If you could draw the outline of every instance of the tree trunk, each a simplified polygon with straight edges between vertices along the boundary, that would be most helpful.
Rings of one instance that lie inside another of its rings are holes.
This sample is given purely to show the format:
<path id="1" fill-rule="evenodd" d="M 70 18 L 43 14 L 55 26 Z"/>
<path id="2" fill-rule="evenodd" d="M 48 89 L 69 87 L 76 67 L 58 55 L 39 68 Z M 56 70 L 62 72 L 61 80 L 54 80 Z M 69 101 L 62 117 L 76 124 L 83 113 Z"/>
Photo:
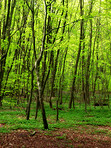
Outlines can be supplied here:
<path id="1" fill-rule="evenodd" d="M 26 112 L 26 119 L 29 120 L 30 113 L 30 109 L 32 100 L 33 86 L 34 74 L 33 75 L 34 70 L 34 68 L 31 72 L 31 92 L 29 100 L 27 105 Z"/>
<path id="2" fill-rule="evenodd" d="M 51 98 L 53 95 L 53 91 L 55 78 L 56 74 L 58 61 L 60 50 L 59 48 L 57 51 L 57 55 L 56 56 L 54 68 L 53 73 L 52 80 L 51 84 L 52 82 L 51 87 L 51 91 L 49 105 L 50 103 L 50 108 L 52 108 L 52 103 Z M 66 10 L 64 25 L 63 23 L 62 36 L 60 40 L 61 43 L 63 41 L 63 37 L 65 30 L 66 25 L 65 27 L 66 24 L 67 12 Z M 56 32 L 58 32 L 61 22 L 61 18 L 58 24 L 58 28 Z M 64 11 L 63 9 L 61 16 L 63 16 Z M 66 4 L 68 8 L 68 0 L 66 3 Z M 55 38 L 54 37 L 53 44 L 55 42 Z M 62 2 L 64 7 L 64 0 Z"/>
<path id="3" fill-rule="evenodd" d="M 38 59 L 34 58 L 36 59 L 35 64 L 35 70 L 37 78 L 37 83 L 39 95 L 40 105 L 41 105 L 42 117 L 45 130 L 46 129 L 48 129 L 48 125 L 45 111 L 43 100 L 43 96 L 44 90 L 41 86 L 41 84 L 39 74 L 39 70 L 38 70 L 41 60 L 42 59 L 45 46 L 46 34 L 46 26 L 47 14 L 47 10 L 46 1 L 44 0 L 44 5 L 45 11 L 44 22 L 43 31 L 43 35 L 42 42 L 41 51 L 39 55 L 39 58 Z"/>
<path id="4" fill-rule="evenodd" d="M 92 41 L 92 18 L 90 21 L 90 42 L 88 50 L 88 54 L 87 63 L 86 76 L 86 85 L 85 90 L 86 88 L 85 92 L 86 90 L 85 94 L 86 92 L 86 99 L 88 102 L 87 101 L 88 105 L 90 103 L 90 99 L 89 96 L 90 98 L 89 93 L 89 88 L 90 84 L 89 84 L 90 70 L 89 72 L 90 64 L 91 55 Z M 91 0 L 90 8 L 89 15 L 93 12 L 92 11 L 93 1 Z"/>
<path id="5" fill-rule="evenodd" d="M 40 107 L 39 95 L 38 88 L 37 90 L 36 103 L 36 110 L 35 119 L 37 119 L 39 107 Z"/>
<path id="6" fill-rule="evenodd" d="M 0 59 L 0 108 L 2 105 L 2 98 L 1 94 L 2 96 L 1 91 L 1 86 L 2 88 L 1 83 L 1 77 L 2 67 L 2 63 Z M 0 21 L 0 58 L 2 58 L 2 54 L 1 43 L 1 19 Z"/>
<path id="7" fill-rule="evenodd" d="M 84 37 L 84 30 L 83 32 L 84 26 L 84 20 L 82 19 L 80 23 L 80 39 L 79 48 L 76 61 L 75 67 L 73 80 L 72 85 L 71 91 L 71 95 L 69 103 L 69 107 L 70 109 L 72 105 L 72 101 L 74 105 L 74 98 L 75 88 L 75 84 L 77 72 L 78 65 L 79 61 L 80 55 L 82 48 L 83 45 L 82 45 Z M 80 0 L 80 15 L 83 16 L 83 0 Z"/>

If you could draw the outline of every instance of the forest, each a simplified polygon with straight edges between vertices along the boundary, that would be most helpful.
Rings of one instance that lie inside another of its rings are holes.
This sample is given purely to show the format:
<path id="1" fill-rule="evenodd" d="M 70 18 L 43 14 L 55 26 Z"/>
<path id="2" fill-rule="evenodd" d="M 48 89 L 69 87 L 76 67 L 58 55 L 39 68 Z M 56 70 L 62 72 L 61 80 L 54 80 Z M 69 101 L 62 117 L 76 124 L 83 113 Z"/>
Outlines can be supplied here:
<path id="1" fill-rule="evenodd" d="M 111 0 L 18 0 L 0 0 L 0 117 L 0 125 L 3 126 L 2 131 L 7 129 L 3 125 L 9 122 L 5 113 L 11 110 L 8 114 L 17 116 L 21 113 L 23 117 L 24 123 L 28 124 L 29 122 L 33 124 L 35 129 L 37 122 L 43 123 L 44 130 L 45 129 L 53 128 L 50 124 L 50 120 L 54 120 L 53 124 L 57 127 L 58 122 L 61 122 L 63 118 L 70 121 L 69 127 L 72 126 L 72 118 L 79 124 L 85 122 L 91 122 L 97 119 L 97 116 L 104 116 L 105 120 L 101 119 L 97 121 L 97 125 L 102 125 L 106 123 L 106 125 L 111 126 L 110 112 L 111 94 Z M 83 118 L 83 114 L 92 117 L 90 121 Z M 53 115 L 52 119 L 48 117 Z M 13 110 L 15 113 L 11 114 Z M 4 119 L 2 116 L 4 113 Z"/>

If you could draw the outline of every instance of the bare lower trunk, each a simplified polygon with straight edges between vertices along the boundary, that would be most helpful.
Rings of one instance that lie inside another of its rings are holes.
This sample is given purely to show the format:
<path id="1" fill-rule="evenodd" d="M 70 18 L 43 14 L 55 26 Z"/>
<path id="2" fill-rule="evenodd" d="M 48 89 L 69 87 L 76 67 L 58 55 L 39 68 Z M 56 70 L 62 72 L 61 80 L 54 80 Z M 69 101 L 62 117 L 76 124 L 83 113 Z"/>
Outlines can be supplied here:
<path id="1" fill-rule="evenodd" d="M 56 111 L 57 109 L 56 121 L 60 120 L 59 119 L 59 111 L 58 104 L 59 100 L 57 100 L 56 103 Z"/>
<path id="2" fill-rule="evenodd" d="M 37 68 L 35 65 L 36 69 L 34 70 L 36 70 L 37 82 L 38 88 L 39 98 L 41 107 L 42 115 L 43 122 L 44 126 L 44 129 L 48 129 L 48 125 L 45 111 L 43 100 L 43 95 L 44 89 L 43 91 L 40 84 L 40 80 Z"/>
<path id="3" fill-rule="evenodd" d="M 2 96 L 0 96 L 0 107 L 2 107 Z"/>
<path id="4" fill-rule="evenodd" d="M 33 73 L 34 69 L 33 68 L 31 75 L 32 73 L 31 84 L 31 92 L 30 96 L 27 107 L 26 112 L 26 119 L 29 120 L 30 113 L 30 109 L 32 100 L 33 86 L 34 74 Z"/>
<path id="5" fill-rule="evenodd" d="M 41 99 L 41 105 L 42 115 L 44 127 L 44 129 L 48 129 L 48 125 L 46 115 L 44 105 L 42 98 Z"/>
<path id="6" fill-rule="evenodd" d="M 37 119 L 39 107 L 40 107 L 39 94 L 38 89 L 37 91 L 36 104 L 36 110 L 35 119 Z"/>

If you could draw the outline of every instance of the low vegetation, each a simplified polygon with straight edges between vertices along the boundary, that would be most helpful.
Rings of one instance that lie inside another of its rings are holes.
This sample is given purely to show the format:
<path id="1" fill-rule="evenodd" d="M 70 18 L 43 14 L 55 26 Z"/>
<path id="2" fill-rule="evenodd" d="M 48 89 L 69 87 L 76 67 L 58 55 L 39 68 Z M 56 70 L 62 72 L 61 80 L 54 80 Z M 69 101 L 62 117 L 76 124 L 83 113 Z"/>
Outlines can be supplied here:
<path id="1" fill-rule="evenodd" d="M 49 104 L 46 102 L 45 101 L 45 106 L 47 118 L 49 125 L 49 130 L 52 130 L 56 128 L 74 128 L 79 125 L 83 125 L 104 126 L 111 126 L 111 110 L 107 107 L 109 106 L 97 106 L 96 108 L 93 106 L 89 106 L 87 112 L 85 112 L 84 108 L 84 104 L 79 105 L 81 104 L 76 103 L 75 109 L 68 109 L 67 104 L 68 103 L 64 103 L 61 105 L 59 105 L 59 119 L 57 122 L 56 119 L 57 114 L 56 107 L 56 103 L 54 103 L 53 108 L 54 109 L 49 108 Z M 18 106 L 12 105 L 14 104 L 13 102 L 11 106 L 7 100 L 5 99 L 2 107 L 0 110 L 0 133 L 4 133 L 9 132 L 12 130 L 23 129 L 43 129 L 42 118 L 41 112 L 39 108 L 38 117 L 36 121 L 35 118 L 35 109 L 36 107 L 34 102 L 31 107 L 30 120 L 26 120 L 26 112 L 25 103 L 19 104 Z"/>

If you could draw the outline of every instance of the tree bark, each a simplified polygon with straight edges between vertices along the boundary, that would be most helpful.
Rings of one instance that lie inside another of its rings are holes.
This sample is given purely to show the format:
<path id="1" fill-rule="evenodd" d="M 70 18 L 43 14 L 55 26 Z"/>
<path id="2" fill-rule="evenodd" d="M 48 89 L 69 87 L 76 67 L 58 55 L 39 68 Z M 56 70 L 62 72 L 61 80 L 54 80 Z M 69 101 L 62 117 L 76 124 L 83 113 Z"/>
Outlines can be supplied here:
<path id="1" fill-rule="evenodd" d="M 45 47 L 46 33 L 46 26 L 47 14 L 47 10 L 46 1 L 44 0 L 44 8 L 45 12 L 44 21 L 43 33 L 43 37 L 42 42 L 41 51 L 39 55 L 39 57 L 35 62 L 35 68 L 37 79 L 37 83 L 39 95 L 40 105 L 41 105 L 42 117 L 45 130 L 46 129 L 48 129 L 48 125 L 45 111 L 43 100 L 43 93 L 40 80 L 38 68 L 40 63 L 43 56 L 44 49 Z"/>
<path id="2" fill-rule="evenodd" d="M 74 105 L 74 98 L 75 84 L 77 72 L 78 65 L 79 61 L 80 55 L 82 48 L 83 45 L 82 45 L 84 37 L 84 19 L 81 19 L 80 26 L 80 37 L 79 48 L 76 61 L 75 67 L 73 80 L 72 85 L 71 91 L 71 95 L 69 103 L 69 107 L 70 109 L 72 105 L 72 101 Z M 83 0 L 80 0 L 80 15 L 83 16 Z"/>
<path id="3" fill-rule="evenodd" d="M 30 94 L 31 92 L 30 96 L 26 110 L 26 119 L 29 120 L 30 113 L 30 109 L 32 100 L 33 88 L 33 84 L 34 76 L 33 71 L 34 73 L 34 68 L 31 72 L 31 90 Z"/>
<path id="4" fill-rule="evenodd" d="M 55 78 L 56 74 L 58 61 L 60 50 L 59 48 L 57 51 L 57 55 L 56 56 L 54 68 L 53 73 L 52 80 L 51 84 L 52 82 L 51 87 L 51 91 L 49 105 L 50 103 L 50 108 L 52 108 L 52 103 L 51 99 L 53 95 L 53 91 Z M 65 27 L 66 24 L 67 12 L 66 10 L 64 25 L 63 26 L 62 32 L 62 36 L 60 40 L 61 43 L 63 41 L 63 37 L 65 30 L 66 25 Z M 58 32 L 61 22 L 61 18 L 58 25 L 57 33 Z M 61 16 L 63 16 L 64 11 L 63 9 Z M 55 38 L 54 37 L 53 44 L 55 42 Z M 64 7 L 64 0 L 62 2 Z M 68 6 L 68 1 L 67 4 Z"/>

